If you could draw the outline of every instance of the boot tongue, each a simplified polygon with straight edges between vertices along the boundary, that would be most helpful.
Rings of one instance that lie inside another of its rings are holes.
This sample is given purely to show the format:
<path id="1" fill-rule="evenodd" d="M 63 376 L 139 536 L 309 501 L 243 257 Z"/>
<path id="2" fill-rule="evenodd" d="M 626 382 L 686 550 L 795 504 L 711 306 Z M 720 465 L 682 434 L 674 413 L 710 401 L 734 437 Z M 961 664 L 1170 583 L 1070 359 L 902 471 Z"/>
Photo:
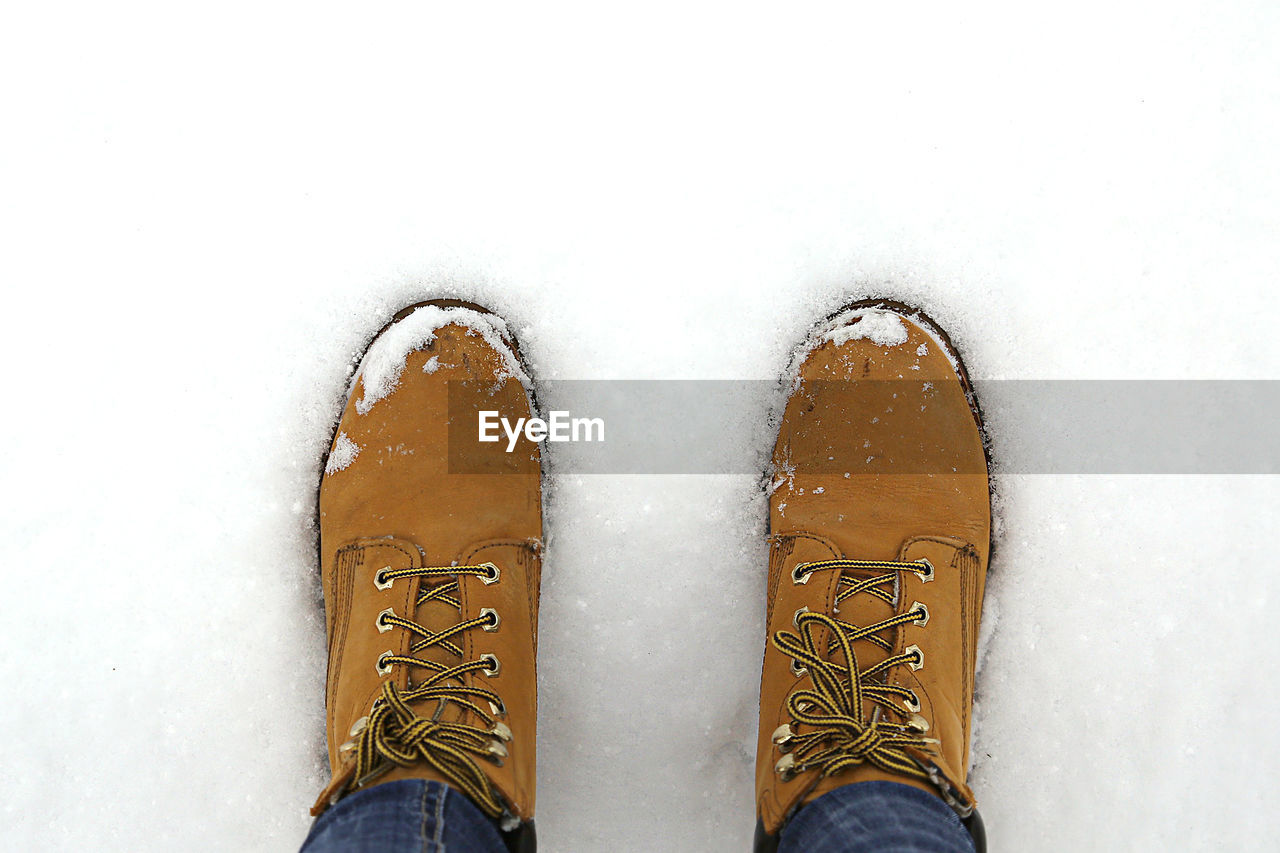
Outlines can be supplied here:
<path id="1" fill-rule="evenodd" d="M 836 608 L 834 615 L 841 621 L 864 628 L 892 618 L 897 612 L 896 604 L 900 595 L 900 580 L 896 574 L 878 570 L 843 570 L 842 577 L 855 584 L 871 578 L 894 574 L 894 580 L 885 581 L 873 588 L 845 598 Z M 853 649 L 857 657 L 859 671 L 864 671 L 890 657 L 896 640 L 897 628 L 888 628 L 875 633 L 890 647 L 886 649 L 867 636 L 853 643 Z M 882 591 L 893 599 L 894 604 L 884 601 L 874 590 Z M 848 588 L 848 583 L 841 583 L 842 590 Z M 877 681 L 883 680 L 878 676 Z"/>
<path id="2" fill-rule="evenodd" d="M 436 598 L 417 605 L 414 612 L 414 621 L 426 630 L 437 633 L 451 629 L 462 621 L 462 616 L 458 608 L 444 599 Z M 464 648 L 467 637 L 464 632 L 453 636 L 443 643 L 431 645 L 415 653 L 415 657 L 437 663 L 447 668 L 454 668 L 465 661 L 447 648 L 446 643 Z M 420 581 L 414 600 L 434 589 L 454 583 L 454 578 L 431 581 L 425 578 Z M 437 708 L 437 701 L 422 701 L 414 704 L 415 713 L 429 718 L 435 715 Z M 440 716 L 440 720 L 454 722 L 460 720 L 464 711 L 451 701 Z M 418 687 L 436 674 L 432 671 L 419 668 L 414 670 L 411 687 Z M 461 683 L 460 679 L 454 678 L 440 683 L 446 686 L 457 686 Z M 456 592 L 446 596 L 457 601 Z"/>

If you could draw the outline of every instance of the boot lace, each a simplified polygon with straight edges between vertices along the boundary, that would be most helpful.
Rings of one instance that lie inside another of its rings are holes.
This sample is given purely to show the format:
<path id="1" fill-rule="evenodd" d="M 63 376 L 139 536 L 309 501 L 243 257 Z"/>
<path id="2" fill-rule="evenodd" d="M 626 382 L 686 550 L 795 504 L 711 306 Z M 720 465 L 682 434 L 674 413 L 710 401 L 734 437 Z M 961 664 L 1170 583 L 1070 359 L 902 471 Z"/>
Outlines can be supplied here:
<path id="1" fill-rule="evenodd" d="M 922 624 L 928 620 L 928 610 L 917 602 L 907 611 L 864 627 L 803 608 L 795 616 L 796 631 L 780 630 L 771 638 L 775 648 L 793 659 L 792 668 L 797 675 L 810 674 L 813 688 L 792 691 L 785 705 L 796 726 L 782 725 L 773 734 L 773 742 L 785 753 L 775 767 L 785 782 L 802 772 L 818 770 L 822 779 L 867 762 L 885 771 L 933 782 L 936 771 L 911 753 L 934 754 L 938 740 L 923 736 L 929 725 L 921 715 L 919 699 L 911 689 L 887 683 L 891 669 L 906 664 L 917 670 L 924 665 L 922 650 L 915 646 L 893 655 L 893 644 L 880 633 L 911 622 Z M 925 582 L 933 579 L 933 566 L 926 560 L 915 562 L 836 559 L 798 564 L 792 571 L 793 583 L 806 583 L 814 572 L 841 571 L 833 611 L 838 612 L 840 603 L 856 595 L 873 596 L 896 609 L 901 577 L 912 573 Z M 872 643 L 890 655 L 860 670 L 854 643 Z M 819 636 L 828 638 L 821 649 Z M 866 577 L 853 577 L 849 573 L 858 572 Z"/>
<path id="2" fill-rule="evenodd" d="M 505 804 L 476 759 L 501 766 L 512 736 L 509 727 L 497 720 L 506 714 L 501 698 L 491 690 L 469 684 L 468 674 L 480 672 L 497 675 L 501 664 L 493 654 L 482 655 L 479 660 L 466 660 L 458 640 L 464 632 L 473 629 L 496 630 L 500 620 L 495 610 L 485 608 L 479 617 L 462 621 L 440 632 L 433 632 L 412 619 L 386 610 L 377 617 L 380 630 L 402 629 L 417 637 L 406 656 L 386 652 L 376 661 L 380 673 L 387 674 L 396 666 L 410 667 L 410 685 L 402 691 L 390 680 L 384 682 L 381 697 L 375 701 L 369 715 L 357 723 L 348 746 L 354 750 L 356 788 L 396 766 L 425 762 L 457 786 L 492 819 L 504 816 Z M 470 566 L 426 567 L 379 571 L 374 580 L 381 587 L 408 578 L 450 579 L 446 582 L 422 587 L 413 610 L 432 601 L 447 604 L 462 612 L 458 596 L 460 576 L 477 575 L 488 584 L 498 581 L 499 570 L 493 563 Z M 440 719 L 450 704 L 476 716 L 479 726 Z M 429 649 L 442 648 L 459 661 L 452 666 L 417 656 Z M 428 705 L 436 703 L 428 717 L 410 707 Z M 413 672 L 426 670 L 426 677 L 413 681 Z"/>

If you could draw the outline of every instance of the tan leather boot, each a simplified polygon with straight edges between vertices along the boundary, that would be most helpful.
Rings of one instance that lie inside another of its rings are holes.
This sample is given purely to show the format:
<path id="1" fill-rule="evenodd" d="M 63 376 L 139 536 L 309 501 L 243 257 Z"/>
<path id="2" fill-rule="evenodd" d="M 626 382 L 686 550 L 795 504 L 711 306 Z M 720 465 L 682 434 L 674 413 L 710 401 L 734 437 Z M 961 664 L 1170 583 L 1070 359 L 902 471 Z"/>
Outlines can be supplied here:
<path id="1" fill-rule="evenodd" d="M 509 419 L 531 417 L 531 402 L 514 342 L 501 319 L 477 306 L 455 300 L 439 300 L 408 307 L 381 331 L 364 355 L 329 453 L 319 495 L 322 571 L 329 653 L 326 709 L 332 779 L 312 810 L 317 815 L 348 792 L 404 777 L 437 780 L 460 790 L 507 831 L 531 842 L 535 799 L 536 641 L 542 526 L 538 445 L 523 440 L 508 454 L 506 440 L 484 444 L 477 442 L 477 411 L 496 410 Z"/>
<path id="2" fill-rule="evenodd" d="M 923 314 L 899 303 L 878 300 L 856 303 L 822 324 L 799 363 L 773 455 L 766 650 L 763 663 L 757 769 L 757 850 L 770 850 L 787 820 L 801 806 L 841 785 L 877 779 L 904 783 L 937 794 L 963 818 L 980 845 L 982 832 L 967 778 L 977 637 L 990 547 L 990 499 L 986 456 L 977 406 L 964 371 L 946 335 Z"/>

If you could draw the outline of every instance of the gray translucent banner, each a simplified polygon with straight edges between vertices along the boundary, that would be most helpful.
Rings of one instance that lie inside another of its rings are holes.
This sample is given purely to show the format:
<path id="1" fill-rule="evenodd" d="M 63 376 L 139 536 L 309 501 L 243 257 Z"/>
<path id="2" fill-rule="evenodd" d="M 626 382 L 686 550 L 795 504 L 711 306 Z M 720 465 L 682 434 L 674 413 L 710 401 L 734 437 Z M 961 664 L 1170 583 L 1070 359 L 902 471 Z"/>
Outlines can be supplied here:
<path id="1" fill-rule="evenodd" d="M 1280 470 L 1276 423 L 1280 415 L 1280 381 L 1222 380 L 987 380 L 974 382 L 989 438 L 995 474 L 1273 474 Z M 761 474 L 771 453 L 787 391 L 778 382 L 745 380 L 564 380 L 540 382 L 536 388 L 541 419 L 549 422 L 540 448 L 551 471 L 575 474 Z M 527 472 L 532 443 L 543 431 L 519 426 L 516 413 L 487 408 L 483 393 L 454 394 L 451 387 L 450 471 L 457 473 Z M 852 452 L 871 413 L 853 410 L 845 423 L 824 422 L 824 429 L 841 432 L 837 457 L 815 465 L 818 473 L 941 474 L 905 459 L 888 460 Z M 867 399 L 913 400 L 932 391 L 928 382 L 879 383 Z M 481 427 L 487 424 L 490 441 L 480 442 Z M 878 429 L 894 427 L 888 415 Z"/>

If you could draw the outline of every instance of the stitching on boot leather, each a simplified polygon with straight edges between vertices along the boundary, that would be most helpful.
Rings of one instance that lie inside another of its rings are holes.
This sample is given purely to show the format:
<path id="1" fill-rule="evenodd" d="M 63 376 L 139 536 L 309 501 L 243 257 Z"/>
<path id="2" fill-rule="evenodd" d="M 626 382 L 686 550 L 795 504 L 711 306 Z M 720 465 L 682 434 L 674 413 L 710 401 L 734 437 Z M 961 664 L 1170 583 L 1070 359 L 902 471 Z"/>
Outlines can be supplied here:
<path id="1" fill-rule="evenodd" d="M 771 623 L 782 566 L 794 551 L 795 537 L 778 536 L 772 537 L 770 559 L 768 586 L 766 592 L 766 627 Z"/>
<path id="2" fill-rule="evenodd" d="M 957 551 L 952 560 L 953 567 L 960 563 L 962 597 L 961 604 L 962 642 L 962 655 L 964 687 L 964 702 L 962 708 L 962 722 L 966 731 L 970 730 L 970 713 L 975 685 L 973 671 L 975 663 L 970 638 L 976 645 L 976 632 L 970 628 L 970 602 L 976 591 L 976 569 L 978 562 L 976 550 L 972 545 L 967 544 Z M 969 750 L 966 743 L 965 752 L 966 757 Z M 955 772 L 963 772 L 961 768 Z"/>
<path id="3" fill-rule="evenodd" d="M 980 564 L 977 549 L 972 543 L 956 537 L 938 536 L 916 536 L 905 541 L 899 556 L 904 558 L 909 548 L 916 543 L 932 543 L 955 549 L 949 566 L 956 568 L 959 563 L 961 596 L 962 658 L 965 699 L 961 713 L 962 725 L 969 731 L 972 699 L 974 691 L 973 674 L 973 651 L 970 646 L 969 637 L 976 644 L 976 633 L 970 630 L 970 600 L 976 590 L 977 569 Z"/>
<path id="4" fill-rule="evenodd" d="M 420 556 L 416 550 L 410 551 L 398 542 L 388 539 L 362 539 L 357 542 L 365 548 L 388 548 L 399 552 L 409 558 L 410 562 L 416 559 Z"/>
<path id="5" fill-rule="evenodd" d="M 416 547 L 412 550 L 397 542 L 386 540 L 376 540 L 369 544 L 364 545 L 366 550 L 373 548 L 385 548 L 393 550 L 405 556 L 411 566 L 416 562 L 421 562 L 421 555 Z M 421 580 L 415 578 L 413 583 L 406 584 L 401 598 L 394 599 L 395 608 L 397 613 L 410 613 L 415 609 L 413 603 L 417 596 Z M 412 643 L 412 638 L 401 632 L 398 654 L 405 654 Z M 409 675 L 406 671 L 402 676 L 398 676 L 396 680 L 402 680 L 407 686 Z M 381 685 L 371 693 L 371 697 L 381 692 Z M 365 708 L 370 704 L 371 698 L 366 698 L 362 704 Z"/>
<path id="6" fill-rule="evenodd" d="M 826 549 L 832 557 L 838 559 L 844 555 L 827 537 L 802 531 L 796 532 L 772 534 L 769 538 L 780 547 L 785 543 L 790 546 L 787 553 L 780 558 L 783 563 L 794 551 L 797 540 L 804 539 L 814 542 Z M 780 562 L 777 576 L 773 572 L 773 565 L 770 566 L 770 586 L 767 591 L 766 626 L 771 624 L 778 589 L 785 573 Z"/>
<path id="7" fill-rule="evenodd" d="M 363 564 L 363 546 L 351 545 L 340 549 L 335 555 L 331 587 L 335 593 L 335 604 L 329 644 L 326 708 L 331 714 L 342 661 L 350 615 L 350 605 L 351 589 L 356 567 Z"/>
<path id="8" fill-rule="evenodd" d="M 478 558 L 480 552 L 492 547 L 514 547 L 518 549 L 517 560 L 525 551 L 532 551 L 533 547 L 527 539 L 497 539 L 487 541 L 471 548 L 460 557 L 460 564 L 466 564 Z M 531 625 L 536 624 L 537 603 L 534 599 L 534 584 L 526 584 Z M 521 566 L 527 571 L 528 566 Z"/>
<path id="9" fill-rule="evenodd" d="M 492 548 L 515 548 L 515 561 L 526 574 L 530 570 L 526 562 L 534 558 L 534 549 L 529 541 L 524 539 L 500 539 L 488 541 L 474 547 L 462 555 L 461 562 L 468 563 L 481 560 L 482 552 Z M 512 792 L 520 808 L 527 808 L 530 800 L 529 792 L 523 783 L 520 774 L 512 774 L 510 781 Z M 529 618 L 531 627 L 536 625 L 536 605 L 532 600 L 534 584 L 526 583 L 526 589 L 530 598 L 529 604 L 530 608 Z M 472 635 L 466 635 L 465 642 L 468 656 L 474 656 L 474 641 Z M 487 684 L 489 688 L 497 692 L 497 687 L 489 677 L 481 673 L 476 677 Z M 467 612 L 467 598 L 462 586 L 459 588 L 459 598 L 463 605 L 463 613 Z M 536 684 L 536 647 L 535 645 L 534 666 L 534 676 Z"/>
<path id="10" fill-rule="evenodd" d="M 955 537 L 932 535 L 914 536 L 906 539 L 900 552 L 900 556 L 904 556 L 911 545 L 922 542 L 939 544 L 947 546 L 955 549 L 959 549 L 973 546 L 967 540 Z"/>

